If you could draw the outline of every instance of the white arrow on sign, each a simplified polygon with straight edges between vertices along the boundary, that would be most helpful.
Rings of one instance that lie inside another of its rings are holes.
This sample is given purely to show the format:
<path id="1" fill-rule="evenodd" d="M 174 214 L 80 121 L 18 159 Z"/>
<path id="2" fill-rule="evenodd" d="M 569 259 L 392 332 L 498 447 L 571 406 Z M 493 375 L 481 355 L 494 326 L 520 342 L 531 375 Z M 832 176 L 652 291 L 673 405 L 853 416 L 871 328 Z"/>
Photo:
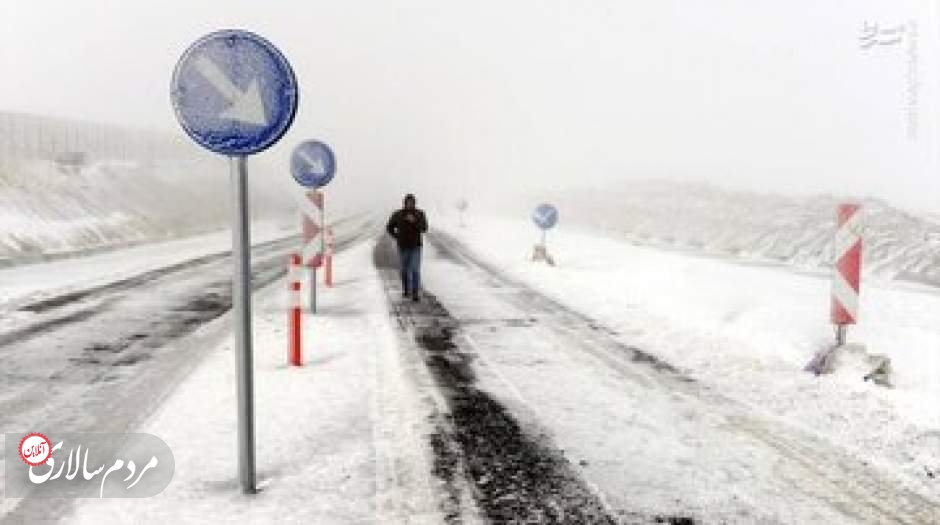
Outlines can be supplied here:
<path id="1" fill-rule="evenodd" d="M 553 215 L 553 211 L 551 210 L 544 210 L 542 213 L 538 214 L 538 222 L 543 223 L 543 224 L 547 222 L 549 218 Z"/>
<path id="2" fill-rule="evenodd" d="M 308 152 L 302 149 L 298 150 L 298 155 L 309 165 L 312 172 L 318 175 L 325 175 L 326 169 L 321 158 L 319 157 L 315 158 L 311 158 Z"/>
<path id="3" fill-rule="evenodd" d="M 201 74 L 209 81 L 230 104 L 230 107 L 220 114 L 220 118 L 261 126 L 267 126 L 267 119 L 264 106 L 260 95 L 257 78 L 252 80 L 247 90 L 243 91 L 236 86 L 229 78 L 212 60 L 205 56 L 200 56 L 195 62 L 196 66 Z"/>

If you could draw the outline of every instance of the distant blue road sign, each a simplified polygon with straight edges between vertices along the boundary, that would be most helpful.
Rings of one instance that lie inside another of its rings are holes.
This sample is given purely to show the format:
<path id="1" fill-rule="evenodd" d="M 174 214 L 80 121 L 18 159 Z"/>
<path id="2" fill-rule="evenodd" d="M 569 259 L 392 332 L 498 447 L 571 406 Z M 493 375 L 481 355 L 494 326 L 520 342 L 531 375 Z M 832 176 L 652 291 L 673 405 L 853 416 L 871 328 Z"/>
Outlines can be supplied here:
<path id="1" fill-rule="evenodd" d="M 222 30 L 204 36 L 188 48 L 181 57 L 174 71 L 171 86 L 171 98 L 178 120 L 188 135 L 201 146 L 219 154 L 240 156 L 258 153 L 278 141 L 292 124 L 297 107 L 299 94 L 295 76 L 287 60 L 276 47 L 260 36 L 243 30 Z"/>
<path id="2" fill-rule="evenodd" d="M 556 224 L 558 220 L 558 213 L 556 208 L 549 204 L 540 204 L 535 210 L 532 217 L 537 226 L 544 230 L 552 229 Z"/>
<path id="3" fill-rule="evenodd" d="M 335 157 L 331 149 L 325 143 L 311 140 L 300 143 L 294 150 L 291 157 L 291 172 L 296 181 L 301 185 L 308 188 L 318 188 L 324 186 L 330 182 L 334 176 L 336 168 Z"/>

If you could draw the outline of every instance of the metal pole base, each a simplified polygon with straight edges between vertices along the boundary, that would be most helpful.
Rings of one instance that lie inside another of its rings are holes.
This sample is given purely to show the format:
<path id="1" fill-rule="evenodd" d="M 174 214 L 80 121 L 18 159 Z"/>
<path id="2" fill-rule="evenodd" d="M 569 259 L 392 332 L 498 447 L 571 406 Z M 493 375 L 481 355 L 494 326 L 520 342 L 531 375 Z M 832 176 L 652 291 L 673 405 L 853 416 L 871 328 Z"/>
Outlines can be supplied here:
<path id="1" fill-rule="evenodd" d="M 315 314 L 317 311 L 317 270 L 315 266 L 310 269 L 309 284 L 309 312 Z"/>
<path id="2" fill-rule="evenodd" d="M 847 329 L 846 325 L 836 325 L 836 346 L 839 347 L 844 346 L 846 342 L 846 337 Z"/>

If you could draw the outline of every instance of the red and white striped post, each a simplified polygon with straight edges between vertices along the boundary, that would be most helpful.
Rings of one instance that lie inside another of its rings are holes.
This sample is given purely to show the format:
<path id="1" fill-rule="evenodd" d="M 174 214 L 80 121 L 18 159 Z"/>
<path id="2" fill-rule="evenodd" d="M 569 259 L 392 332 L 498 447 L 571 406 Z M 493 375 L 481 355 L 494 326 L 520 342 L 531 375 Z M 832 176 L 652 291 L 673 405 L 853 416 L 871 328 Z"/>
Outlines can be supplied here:
<path id="1" fill-rule="evenodd" d="M 327 227 L 325 233 L 325 243 L 326 243 L 324 264 L 325 268 L 324 275 L 324 282 L 327 287 L 333 287 L 333 260 L 334 244 L 335 238 L 333 232 L 332 227 Z"/>
<path id="2" fill-rule="evenodd" d="M 306 205 L 302 208 L 303 220 L 302 236 L 303 242 L 302 255 L 304 264 L 310 269 L 309 288 L 309 308 L 311 312 L 316 313 L 316 269 L 323 264 L 323 217 L 324 195 L 321 190 L 315 190 L 306 193 Z"/>
<path id="3" fill-rule="evenodd" d="M 288 315 L 289 319 L 288 336 L 288 361 L 291 366 L 302 366 L 302 342 L 301 338 L 302 326 L 302 298 L 301 293 L 302 267 L 302 259 L 300 254 L 291 254 L 288 273 Z"/>
<path id="4" fill-rule="evenodd" d="M 847 325 L 856 324 L 858 317 L 862 249 L 860 204 L 847 203 L 837 206 L 837 225 L 834 244 L 834 265 L 831 306 L 831 321 L 836 327 L 836 338 L 837 346 L 843 346 L 845 342 Z"/>

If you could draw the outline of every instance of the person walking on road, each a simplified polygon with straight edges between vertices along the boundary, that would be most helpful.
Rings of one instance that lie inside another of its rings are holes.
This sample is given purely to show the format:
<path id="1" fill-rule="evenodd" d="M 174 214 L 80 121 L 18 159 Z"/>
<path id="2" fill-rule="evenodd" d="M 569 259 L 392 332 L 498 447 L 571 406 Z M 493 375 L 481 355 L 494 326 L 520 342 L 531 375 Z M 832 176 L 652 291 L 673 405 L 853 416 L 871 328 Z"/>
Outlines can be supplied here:
<path id="1" fill-rule="evenodd" d="M 403 207 L 392 214 L 387 224 L 386 231 L 397 240 L 400 260 L 403 298 L 411 297 L 413 301 L 420 301 L 420 270 L 422 246 L 422 234 L 427 232 L 428 224 L 424 212 L 416 207 L 416 200 L 413 194 L 406 194 L 403 201 Z"/>

